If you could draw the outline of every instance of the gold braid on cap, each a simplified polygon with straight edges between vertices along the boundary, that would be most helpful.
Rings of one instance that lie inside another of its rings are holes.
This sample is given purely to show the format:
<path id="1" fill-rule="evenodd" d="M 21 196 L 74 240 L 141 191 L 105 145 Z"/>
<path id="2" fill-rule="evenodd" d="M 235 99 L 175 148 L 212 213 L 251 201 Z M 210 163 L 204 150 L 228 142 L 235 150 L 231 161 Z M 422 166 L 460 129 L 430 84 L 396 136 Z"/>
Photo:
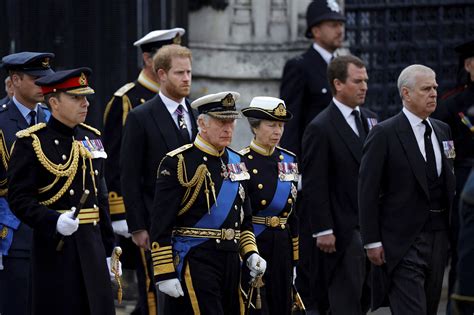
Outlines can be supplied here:
<path id="1" fill-rule="evenodd" d="M 204 191 L 206 195 L 208 210 L 210 211 L 209 189 L 208 184 L 211 188 L 215 203 L 216 201 L 216 196 L 215 192 L 214 183 L 212 180 L 210 172 L 205 164 L 200 164 L 191 180 L 189 182 L 187 177 L 184 158 L 182 154 L 178 154 L 178 158 L 177 175 L 180 185 L 186 188 L 186 192 L 182 200 L 181 205 L 184 205 L 182 209 L 178 212 L 178 216 L 182 215 L 189 210 L 189 209 L 194 203 L 204 183 L 205 187 Z M 191 190 L 194 188 L 194 191 Z"/>

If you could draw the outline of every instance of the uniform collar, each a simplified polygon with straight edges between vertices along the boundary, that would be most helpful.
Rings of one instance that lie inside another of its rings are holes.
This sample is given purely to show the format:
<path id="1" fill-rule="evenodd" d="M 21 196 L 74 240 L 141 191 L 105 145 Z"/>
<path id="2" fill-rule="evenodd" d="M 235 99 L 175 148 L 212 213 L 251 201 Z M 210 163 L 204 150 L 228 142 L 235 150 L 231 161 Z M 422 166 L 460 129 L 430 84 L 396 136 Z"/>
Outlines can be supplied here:
<path id="1" fill-rule="evenodd" d="M 158 93 L 160 89 L 160 85 L 147 76 L 146 75 L 144 72 L 144 70 L 143 69 L 140 73 L 138 78 L 137 81 L 142 85 L 153 92 Z"/>
<path id="2" fill-rule="evenodd" d="M 198 134 L 195 139 L 194 144 L 198 149 L 210 155 L 214 156 L 219 157 L 223 155 L 225 151 L 225 149 L 219 152 L 215 147 L 206 141 Z"/>
<path id="3" fill-rule="evenodd" d="M 32 110 L 25 106 L 18 101 L 14 95 L 12 99 L 12 100 L 15 105 L 18 109 L 23 117 L 24 117 L 26 121 L 29 121 L 27 117 Z M 34 111 L 37 113 L 38 113 L 38 105 L 37 103 L 35 107 L 33 110 Z"/>
<path id="4" fill-rule="evenodd" d="M 353 111 L 355 110 L 359 112 L 359 114 L 361 113 L 359 105 L 354 108 L 351 108 L 351 107 L 342 103 L 335 98 L 333 97 L 332 101 L 341 112 L 345 119 L 347 120 L 347 118 L 351 116 Z"/>
<path id="5" fill-rule="evenodd" d="M 71 128 L 67 126 L 58 120 L 53 116 L 51 116 L 48 122 L 48 127 L 49 127 L 62 134 L 66 136 L 74 136 L 74 135 L 76 131 L 77 127 Z"/>
<path id="6" fill-rule="evenodd" d="M 270 156 L 274 153 L 275 149 L 275 147 L 268 149 L 259 144 L 253 139 L 250 144 L 250 148 L 254 151 L 264 156 Z"/>
<path id="7" fill-rule="evenodd" d="M 313 44 L 313 48 L 318 52 L 327 64 L 329 64 L 329 63 L 333 57 L 333 54 L 328 51 L 315 42 Z"/>

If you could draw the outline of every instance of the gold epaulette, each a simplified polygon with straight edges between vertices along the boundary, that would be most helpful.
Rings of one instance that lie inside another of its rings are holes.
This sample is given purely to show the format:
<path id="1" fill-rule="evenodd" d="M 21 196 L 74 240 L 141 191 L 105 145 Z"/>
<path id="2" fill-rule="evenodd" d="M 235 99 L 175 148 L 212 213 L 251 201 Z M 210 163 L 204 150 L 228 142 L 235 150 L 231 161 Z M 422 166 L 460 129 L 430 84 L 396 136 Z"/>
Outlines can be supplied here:
<path id="1" fill-rule="evenodd" d="M 134 88 L 136 84 L 133 82 L 131 82 L 124 85 L 120 88 L 114 93 L 114 96 L 121 97 L 127 93 L 132 89 Z"/>
<path id="2" fill-rule="evenodd" d="M 16 137 L 19 138 L 27 137 L 31 136 L 32 133 L 34 133 L 43 128 L 46 127 L 46 123 L 39 123 L 35 125 L 25 129 L 21 130 L 16 133 Z"/>
<path id="3" fill-rule="evenodd" d="M 193 144 L 191 142 L 190 144 L 186 144 L 174 150 L 167 153 L 166 155 L 172 157 L 176 156 L 176 155 L 185 151 L 193 147 Z"/>
<path id="4" fill-rule="evenodd" d="M 279 146 L 277 146 L 278 149 L 287 153 L 291 155 L 296 157 L 296 154 L 289 150 L 283 148 Z"/>
<path id="5" fill-rule="evenodd" d="M 249 153 L 250 151 L 250 147 L 247 147 L 242 149 L 238 152 L 240 155 L 245 155 Z"/>
<path id="6" fill-rule="evenodd" d="M 84 123 L 81 123 L 80 125 L 85 128 L 88 129 L 93 132 L 97 135 L 100 136 L 101 134 L 101 132 L 99 130 Z"/>

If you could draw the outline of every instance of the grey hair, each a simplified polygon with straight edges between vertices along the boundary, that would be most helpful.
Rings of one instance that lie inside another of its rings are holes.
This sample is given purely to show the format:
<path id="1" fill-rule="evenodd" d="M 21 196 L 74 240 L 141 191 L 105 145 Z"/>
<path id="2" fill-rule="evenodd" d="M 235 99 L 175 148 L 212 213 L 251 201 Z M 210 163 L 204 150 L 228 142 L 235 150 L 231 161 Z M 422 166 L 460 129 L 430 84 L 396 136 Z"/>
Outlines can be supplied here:
<path id="1" fill-rule="evenodd" d="M 416 81 L 417 75 L 423 74 L 428 75 L 432 75 L 436 76 L 436 73 L 430 68 L 426 66 L 419 64 L 413 64 L 403 69 L 399 76 L 397 81 L 397 85 L 400 97 L 403 99 L 402 92 L 403 87 L 410 89 L 414 88 Z"/>
<path id="2" fill-rule="evenodd" d="M 248 122 L 250 126 L 251 131 L 255 136 L 255 133 L 254 128 L 258 128 L 259 127 L 262 120 L 263 119 L 260 119 L 252 117 L 247 117 Z"/>
<path id="3" fill-rule="evenodd" d="M 211 117 L 210 115 L 203 113 L 202 113 L 198 115 L 197 120 L 197 121 L 202 120 L 206 126 L 207 124 L 208 126 Z M 199 123 L 198 125 L 198 131 L 201 132 L 201 128 L 199 127 Z"/>

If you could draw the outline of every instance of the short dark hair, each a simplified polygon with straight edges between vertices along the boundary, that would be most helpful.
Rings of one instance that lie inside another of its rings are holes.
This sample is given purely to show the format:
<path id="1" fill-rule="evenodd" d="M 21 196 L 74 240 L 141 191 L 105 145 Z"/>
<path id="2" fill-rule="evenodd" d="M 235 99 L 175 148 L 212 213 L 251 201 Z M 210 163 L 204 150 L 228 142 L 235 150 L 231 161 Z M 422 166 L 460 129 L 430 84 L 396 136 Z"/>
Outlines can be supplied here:
<path id="1" fill-rule="evenodd" d="M 348 68 L 349 64 L 352 64 L 359 68 L 365 68 L 365 63 L 361 59 L 353 55 L 345 55 L 343 56 L 339 56 L 335 58 L 329 63 L 327 71 L 327 75 L 329 83 L 330 88 L 333 95 L 336 95 L 336 89 L 334 84 L 334 80 L 337 79 L 345 84 L 348 74 Z"/>
<path id="2" fill-rule="evenodd" d="M 48 108 L 51 109 L 50 100 L 53 96 L 54 97 L 58 99 L 60 99 L 60 96 L 61 92 L 52 92 L 54 93 L 50 93 L 44 96 L 44 101 Z"/>

